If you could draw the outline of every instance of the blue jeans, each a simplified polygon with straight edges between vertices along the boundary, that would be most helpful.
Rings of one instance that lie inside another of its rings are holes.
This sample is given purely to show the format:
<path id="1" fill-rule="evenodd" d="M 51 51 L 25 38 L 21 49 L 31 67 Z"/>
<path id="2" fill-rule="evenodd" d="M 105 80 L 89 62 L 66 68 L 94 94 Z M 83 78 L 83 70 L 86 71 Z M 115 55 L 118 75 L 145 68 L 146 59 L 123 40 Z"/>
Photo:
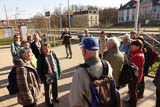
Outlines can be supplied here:
<path id="1" fill-rule="evenodd" d="M 143 76 L 141 81 L 138 85 L 138 91 L 137 89 L 138 93 L 138 96 L 143 96 L 145 87 L 144 76 Z"/>

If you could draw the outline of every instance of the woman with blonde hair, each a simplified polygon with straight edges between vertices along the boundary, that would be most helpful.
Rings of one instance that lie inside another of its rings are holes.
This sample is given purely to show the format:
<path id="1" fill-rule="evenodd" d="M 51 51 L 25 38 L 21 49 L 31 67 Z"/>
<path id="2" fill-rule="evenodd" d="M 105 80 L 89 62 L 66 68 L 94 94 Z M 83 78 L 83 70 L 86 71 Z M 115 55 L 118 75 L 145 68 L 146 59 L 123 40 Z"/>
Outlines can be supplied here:
<path id="1" fill-rule="evenodd" d="M 46 43 L 44 43 L 42 47 L 42 53 L 39 57 L 37 63 L 37 69 L 41 79 L 44 84 L 45 96 L 45 102 L 49 107 L 52 106 L 53 106 L 53 102 L 51 100 L 51 93 L 52 91 L 52 96 L 54 101 L 58 103 L 59 103 L 58 94 L 58 85 L 57 80 L 60 76 L 61 74 L 61 70 L 60 63 L 56 55 L 51 49 L 51 48 L 50 44 Z"/>

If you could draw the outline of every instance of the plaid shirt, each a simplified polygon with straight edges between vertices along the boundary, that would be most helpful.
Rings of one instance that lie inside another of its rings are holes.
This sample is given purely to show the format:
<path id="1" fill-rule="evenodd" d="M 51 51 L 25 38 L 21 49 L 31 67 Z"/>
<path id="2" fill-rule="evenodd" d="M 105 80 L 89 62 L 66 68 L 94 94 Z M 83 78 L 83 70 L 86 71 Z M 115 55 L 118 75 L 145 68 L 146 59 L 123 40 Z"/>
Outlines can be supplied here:
<path id="1" fill-rule="evenodd" d="M 26 62 L 22 62 L 22 60 L 17 60 L 18 63 L 18 61 L 21 63 L 16 65 L 16 69 L 17 85 L 19 90 L 18 95 L 18 103 L 23 105 L 34 104 L 32 103 L 37 103 L 38 99 L 39 100 L 41 96 L 41 88 L 40 84 L 41 82 L 39 78 L 38 74 L 36 70 L 31 64 Z"/>

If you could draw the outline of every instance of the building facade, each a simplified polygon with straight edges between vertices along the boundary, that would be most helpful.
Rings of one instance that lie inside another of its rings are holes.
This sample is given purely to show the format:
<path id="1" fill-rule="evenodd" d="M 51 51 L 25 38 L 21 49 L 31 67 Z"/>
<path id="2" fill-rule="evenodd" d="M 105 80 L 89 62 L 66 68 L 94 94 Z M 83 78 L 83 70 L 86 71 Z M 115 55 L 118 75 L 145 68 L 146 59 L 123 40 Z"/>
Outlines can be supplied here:
<path id="1" fill-rule="evenodd" d="M 75 27 L 99 27 L 99 11 L 96 9 L 92 10 L 87 10 L 78 12 L 74 12 L 72 20 L 72 26 Z"/>
<path id="2" fill-rule="evenodd" d="M 140 2 L 140 6 L 139 21 L 143 23 L 146 23 L 148 21 L 160 21 L 160 0 L 141 0 Z M 127 4 L 123 5 L 125 6 L 120 6 L 118 13 L 118 23 L 134 22 L 135 21 L 136 11 L 136 1 L 134 0 L 129 1 Z"/>

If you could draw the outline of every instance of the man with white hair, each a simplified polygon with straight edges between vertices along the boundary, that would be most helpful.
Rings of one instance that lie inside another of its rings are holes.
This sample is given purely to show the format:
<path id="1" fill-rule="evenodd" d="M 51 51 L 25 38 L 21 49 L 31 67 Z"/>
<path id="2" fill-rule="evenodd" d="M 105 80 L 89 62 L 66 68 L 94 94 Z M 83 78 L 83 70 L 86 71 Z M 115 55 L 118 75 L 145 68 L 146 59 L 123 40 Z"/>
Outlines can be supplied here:
<path id="1" fill-rule="evenodd" d="M 83 67 L 79 66 L 77 70 L 74 74 L 72 81 L 72 83 L 71 90 L 69 95 L 69 99 L 71 106 L 72 107 L 89 107 L 89 106 L 88 102 L 91 102 L 92 100 L 92 96 L 93 96 L 90 90 L 90 86 L 91 80 L 89 76 Z M 84 40 L 80 45 L 82 46 L 81 48 L 82 52 L 85 62 L 85 64 L 89 65 L 89 71 L 88 71 L 92 77 L 100 78 L 102 76 L 103 70 L 103 65 L 98 55 L 99 55 L 98 53 L 99 45 L 97 40 L 89 37 L 85 39 Z M 107 61 L 108 69 L 108 76 L 112 77 L 112 69 L 109 63 Z M 86 98 L 89 101 L 86 101 L 85 98 Z M 84 95 L 85 97 L 84 99 Z"/>
<path id="2" fill-rule="evenodd" d="M 119 47 L 120 43 L 118 40 L 119 39 L 114 38 L 110 38 L 107 42 L 107 46 L 108 50 L 104 53 L 104 57 L 103 55 L 104 60 L 106 60 L 110 63 L 112 68 L 113 68 L 113 78 L 115 79 L 117 86 L 118 89 L 119 84 L 118 82 L 120 75 L 124 62 L 125 58 L 124 59 L 124 55 L 121 51 L 120 53 Z"/>
<path id="3" fill-rule="evenodd" d="M 129 59 L 131 50 L 130 45 L 130 35 L 129 34 L 125 34 L 123 38 L 123 41 L 121 43 L 120 50 L 121 52 L 125 52 L 126 55 Z"/>

